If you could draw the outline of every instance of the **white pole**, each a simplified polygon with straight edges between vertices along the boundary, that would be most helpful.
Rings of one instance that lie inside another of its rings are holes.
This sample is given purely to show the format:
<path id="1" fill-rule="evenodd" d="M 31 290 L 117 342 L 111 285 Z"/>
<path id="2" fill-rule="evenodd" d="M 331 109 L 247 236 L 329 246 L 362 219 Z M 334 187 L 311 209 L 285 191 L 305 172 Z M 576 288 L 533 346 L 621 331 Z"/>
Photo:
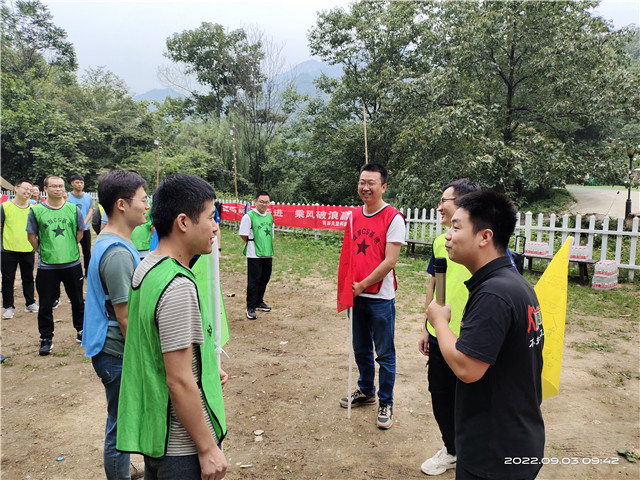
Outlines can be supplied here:
<path id="1" fill-rule="evenodd" d="M 348 407 L 348 411 L 347 418 L 350 419 L 351 418 L 352 388 L 352 380 L 353 348 L 353 321 L 352 308 L 349 308 L 347 311 L 349 322 L 349 349 L 348 372 L 348 387 L 347 391 Z"/>

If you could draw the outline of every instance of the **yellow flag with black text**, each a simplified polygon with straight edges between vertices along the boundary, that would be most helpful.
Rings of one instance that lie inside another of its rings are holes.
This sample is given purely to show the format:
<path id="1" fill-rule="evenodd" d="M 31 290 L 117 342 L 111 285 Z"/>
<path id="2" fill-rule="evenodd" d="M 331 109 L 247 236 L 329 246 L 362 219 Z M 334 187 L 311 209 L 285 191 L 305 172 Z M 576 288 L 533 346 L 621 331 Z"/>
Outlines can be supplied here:
<path id="1" fill-rule="evenodd" d="M 556 253 L 534 288 L 540 304 L 544 334 L 542 383 L 542 398 L 545 399 L 558 394 L 561 367 L 562 361 L 567 302 L 568 272 L 569 250 L 573 241 L 573 237 L 568 237 L 561 249 Z"/>

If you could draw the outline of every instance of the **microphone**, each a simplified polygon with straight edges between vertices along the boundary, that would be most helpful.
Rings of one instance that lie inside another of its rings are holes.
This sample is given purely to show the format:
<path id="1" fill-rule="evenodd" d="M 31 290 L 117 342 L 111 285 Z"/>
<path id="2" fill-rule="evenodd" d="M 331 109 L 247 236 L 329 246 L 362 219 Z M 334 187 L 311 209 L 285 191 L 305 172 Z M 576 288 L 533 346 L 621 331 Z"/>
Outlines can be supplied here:
<path id="1" fill-rule="evenodd" d="M 447 259 L 444 257 L 435 257 L 434 262 L 435 279 L 436 297 L 436 302 L 443 307 L 446 303 L 446 281 Z"/>

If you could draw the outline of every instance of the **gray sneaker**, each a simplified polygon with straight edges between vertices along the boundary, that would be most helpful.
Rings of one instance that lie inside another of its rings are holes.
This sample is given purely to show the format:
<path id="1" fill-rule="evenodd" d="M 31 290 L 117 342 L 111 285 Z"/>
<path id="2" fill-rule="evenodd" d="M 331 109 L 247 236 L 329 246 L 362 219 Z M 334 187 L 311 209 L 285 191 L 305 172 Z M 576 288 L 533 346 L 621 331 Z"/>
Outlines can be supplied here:
<path id="1" fill-rule="evenodd" d="M 393 409 L 392 405 L 380 403 L 378 408 L 377 427 L 383 429 L 388 429 L 392 426 L 393 422 L 392 411 Z"/>
<path id="2" fill-rule="evenodd" d="M 252 320 L 258 319 L 257 318 L 255 308 L 247 308 L 246 311 L 246 315 L 247 319 Z"/>
<path id="3" fill-rule="evenodd" d="M 53 347 L 52 339 L 42 339 L 40 348 L 39 349 L 39 354 L 40 356 L 44 356 L 49 355 L 51 350 Z"/>
<path id="4" fill-rule="evenodd" d="M 2 318 L 5 319 L 11 319 L 14 317 L 14 313 L 15 311 L 14 307 L 8 307 L 7 309 L 6 307 Z"/>
<path id="5" fill-rule="evenodd" d="M 34 302 L 33 304 L 26 306 L 25 311 L 25 312 L 30 313 L 38 313 L 39 309 L 39 305 L 38 304 Z"/>
<path id="6" fill-rule="evenodd" d="M 377 400 L 375 395 L 369 395 L 365 394 L 358 389 L 353 392 L 351 396 L 351 407 L 357 407 L 365 405 L 369 405 L 376 404 Z M 349 398 L 343 396 L 339 402 L 342 407 L 347 408 L 349 403 Z"/>

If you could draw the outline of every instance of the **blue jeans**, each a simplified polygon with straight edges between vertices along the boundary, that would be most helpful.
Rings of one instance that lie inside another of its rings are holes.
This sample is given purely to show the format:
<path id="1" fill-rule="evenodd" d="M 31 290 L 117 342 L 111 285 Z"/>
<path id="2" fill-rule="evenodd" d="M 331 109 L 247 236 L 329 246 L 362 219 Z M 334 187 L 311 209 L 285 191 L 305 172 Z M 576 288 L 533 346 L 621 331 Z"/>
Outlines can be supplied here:
<path id="1" fill-rule="evenodd" d="M 396 363 L 396 358 L 394 341 L 395 319 L 395 299 L 384 300 L 361 297 L 355 297 L 354 301 L 353 314 L 353 344 L 355 360 L 360 374 L 358 382 L 359 390 L 368 395 L 374 395 L 376 391 L 374 383 L 375 374 L 374 353 L 374 345 L 377 356 L 375 360 L 379 366 L 379 383 L 378 396 L 380 403 L 393 405 L 393 390 L 395 381 Z"/>
<path id="2" fill-rule="evenodd" d="M 105 388 L 107 403 L 107 419 L 105 431 L 104 454 L 104 467 L 107 480 L 130 480 L 130 454 L 116 451 L 117 420 L 119 395 L 122 369 L 122 359 L 104 352 L 100 352 L 92 358 L 92 362 L 94 369 L 99 377 L 100 377 Z"/>

